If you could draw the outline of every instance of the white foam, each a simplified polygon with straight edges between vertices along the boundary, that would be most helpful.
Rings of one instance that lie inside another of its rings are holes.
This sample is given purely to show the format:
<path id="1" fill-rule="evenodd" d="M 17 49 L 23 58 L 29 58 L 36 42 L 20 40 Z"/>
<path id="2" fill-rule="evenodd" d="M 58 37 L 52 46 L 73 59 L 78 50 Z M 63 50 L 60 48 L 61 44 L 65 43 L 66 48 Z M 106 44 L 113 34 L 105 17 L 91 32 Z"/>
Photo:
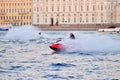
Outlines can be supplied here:
<path id="1" fill-rule="evenodd" d="M 21 26 L 10 29 L 10 30 L 6 36 L 5 37 L 5 38 L 12 39 L 30 39 L 40 36 L 38 34 L 39 32 L 36 28 L 30 25 L 24 25 L 26 26 Z"/>
<path id="2" fill-rule="evenodd" d="M 98 51 L 103 52 L 110 51 L 108 52 L 113 51 L 120 51 L 120 42 L 119 37 L 120 39 L 119 35 L 118 37 L 117 34 L 107 34 L 109 33 L 102 35 L 104 34 L 100 34 L 96 32 L 95 31 L 95 35 L 94 33 L 90 34 L 92 33 L 88 34 L 81 33 L 77 32 L 79 33 L 75 33 L 75 36 L 78 38 L 74 40 L 68 39 L 66 39 L 62 40 L 62 44 L 63 44 L 67 47 L 67 51 L 92 51 L 90 52 L 94 51 L 98 52 Z"/>

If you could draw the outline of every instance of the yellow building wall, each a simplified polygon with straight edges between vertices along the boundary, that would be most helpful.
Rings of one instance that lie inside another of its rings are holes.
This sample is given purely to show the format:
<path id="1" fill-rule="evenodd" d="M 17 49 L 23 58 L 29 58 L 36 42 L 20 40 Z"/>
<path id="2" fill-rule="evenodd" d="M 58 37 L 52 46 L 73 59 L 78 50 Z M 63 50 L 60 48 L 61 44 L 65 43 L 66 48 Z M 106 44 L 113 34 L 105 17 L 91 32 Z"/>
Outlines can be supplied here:
<path id="1" fill-rule="evenodd" d="M 10 24 L 15 25 L 25 25 L 32 24 L 32 0 L 0 0 L 0 24 L 2 25 L 6 25 Z"/>

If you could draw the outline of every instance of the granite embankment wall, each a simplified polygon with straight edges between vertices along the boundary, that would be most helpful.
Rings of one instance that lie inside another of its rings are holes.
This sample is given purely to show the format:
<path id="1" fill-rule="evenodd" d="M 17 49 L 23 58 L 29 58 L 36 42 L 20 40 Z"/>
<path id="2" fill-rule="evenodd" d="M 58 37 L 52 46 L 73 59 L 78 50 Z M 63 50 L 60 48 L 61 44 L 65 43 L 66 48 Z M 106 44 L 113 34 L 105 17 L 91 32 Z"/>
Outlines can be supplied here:
<path id="1" fill-rule="evenodd" d="M 97 30 L 101 28 L 108 28 L 109 26 L 113 26 L 120 27 L 120 24 L 101 24 L 103 25 L 97 24 L 85 24 L 71 25 L 66 24 L 57 26 L 53 25 L 55 26 L 45 25 L 33 25 L 42 30 L 89 30 L 87 31 L 92 30 Z"/>

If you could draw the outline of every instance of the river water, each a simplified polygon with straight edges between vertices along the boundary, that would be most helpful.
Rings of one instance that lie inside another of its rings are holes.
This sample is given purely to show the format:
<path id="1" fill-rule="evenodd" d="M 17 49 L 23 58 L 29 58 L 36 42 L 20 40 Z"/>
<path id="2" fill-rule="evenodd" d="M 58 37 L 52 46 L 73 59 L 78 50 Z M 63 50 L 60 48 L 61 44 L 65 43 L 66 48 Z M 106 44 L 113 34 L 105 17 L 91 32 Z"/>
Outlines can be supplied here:
<path id="1" fill-rule="evenodd" d="M 39 29 L 26 25 L 28 26 L 23 26 L 10 29 L 11 30 L 6 33 L 2 34 L 1 32 L 0 35 L 0 80 L 119 80 L 120 78 L 120 33 L 101 33 L 96 31 L 42 31 Z M 61 39 L 64 45 L 68 46 L 67 47 L 66 51 L 62 52 L 59 53 L 55 52 L 49 48 L 49 45 L 53 43 L 57 40 L 58 40 Z M 70 32 L 71 32 L 75 35 L 76 39 L 71 41 L 68 37 Z M 41 35 L 37 34 L 41 31 Z"/>

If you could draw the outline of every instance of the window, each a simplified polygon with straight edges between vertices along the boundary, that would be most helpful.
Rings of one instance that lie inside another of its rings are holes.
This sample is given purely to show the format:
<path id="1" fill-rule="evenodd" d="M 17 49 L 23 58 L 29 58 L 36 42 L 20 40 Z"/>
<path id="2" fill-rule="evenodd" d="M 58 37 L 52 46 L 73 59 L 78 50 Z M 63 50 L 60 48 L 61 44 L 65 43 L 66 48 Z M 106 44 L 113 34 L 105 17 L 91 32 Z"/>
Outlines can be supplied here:
<path id="1" fill-rule="evenodd" d="M 1 19 L 2 21 L 2 17 L 1 15 Z"/>
<path id="2" fill-rule="evenodd" d="M 36 1 L 39 2 L 39 0 Z"/>
<path id="3" fill-rule="evenodd" d="M 25 26 L 25 21 L 24 24 Z"/>
<path id="4" fill-rule="evenodd" d="M 77 11 L 77 6 L 75 6 L 75 11 Z"/>
<path id="5" fill-rule="evenodd" d="M 81 6 L 81 11 L 83 11 L 83 6 Z"/>
<path id="6" fill-rule="evenodd" d="M 37 12 L 39 12 L 39 7 L 37 7 Z"/>
<path id="7" fill-rule="evenodd" d="M 82 18 L 80 16 L 80 22 L 82 22 Z"/>
<path id="8" fill-rule="evenodd" d="M 8 3 L 6 3 L 6 6 L 8 6 Z"/>
<path id="9" fill-rule="evenodd" d="M 94 22 L 94 17 L 92 17 L 92 22 Z"/>
<path id="10" fill-rule="evenodd" d="M 103 17 L 101 17 L 101 22 L 103 22 Z"/>
<path id="11" fill-rule="evenodd" d="M 46 5 L 46 12 L 48 12 L 48 7 Z"/>
<path id="12" fill-rule="evenodd" d="M 68 18 L 68 22 L 70 22 L 70 18 Z"/>
<path id="13" fill-rule="evenodd" d="M 103 13 L 101 13 L 101 16 L 103 16 Z"/>
<path id="14" fill-rule="evenodd" d="M 45 18 L 45 23 L 47 23 L 47 18 Z"/>
<path id="15" fill-rule="evenodd" d="M 37 23 L 39 23 L 39 18 L 37 18 Z"/>
<path id="16" fill-rule="evenodd" d="M 99 9 L 99 4 L 97 7 L 98 11 Z"/>
<path id="17" fill-rule="evenodd" d="M 9 6 L 11 6 L 11 3 L 9 3 Z"/>
<path id="18" fill-rule="evenodd" d="M 15 15 L 15 19 L 16 21 L 16 17 Z"/>
<path id="19" fill-rule="evenodd" d="M 87 16 L 88 16 L 87 12 L 86 15 Z"/>
<path id="20" fill-rule="evenodd" d="M 71 11 L 71 6 L 69 6 L 69 11 Z"/>
<path id="21" fill-rule="evenodd" d="M 28 19 L 28 16 L 26 16 L 26 19 Z"/>
<path id="22" fill-rule="evenodd" d="M 25 4 L 28 6 L 28 3 Z"/>
<path id="23" fill-rule="evenodd" d="M 79 15 L 82 16 L 82 14 Z"/>
<path id="24" fill-rule="evenodd" d="M 8 13 L 8 9 L 6 9 L 6 13 Z"/>
<path id="25" fill-rule="evenodd" d="M 87 5 L 87 11 L 89 11 L 89 7 Z"/>
<path id="26" fill-rule="evenodd" d="M 12 3 L 12 6 L 14 6 L 14 3 Z"/>
<path id="27" fill-rule="evenodd" d="M 14 16 L 12 16 L 12 21 L 14 18 Z"/>
<path id="28" fill-rule="evenodd" d="M 65 6 L 63 6 L 63 11 L 65 11 Z"/>
<path id="29" fill-rule="evenodd" d="M 103 5 L 101 5 L 101 10 L 103 10 Z"/>
<path id="30" fill-rule="evenodd" d="M 64 18 L 62 18 L 62 22 L 64 22 Z"/>
<path id="31" fill-rule="evenodd" d="M 74 18 L 74 22 L 76 23 L 76 18 Z"/>
<path id="32" fill-rule="evenodd" d="M 16 10 L 15 8 L 15 12 L 18 12 Z"/>
<path id="33" fill-rule="evenodd" d="M 57 6 L 57 11 L 59 11 L 59 6 Z"/>
<path id="34" fill-rule="evenodd" d="M 28 4 L 31 6 L 31 3 Z"/>
<path id="35" fill-rule="evenodd" d="M 70 17 L 70 14 L 67 15 Z"/>
<path id="36" fill-rule="evenodd" d="M 31 15 L 30 18 L 31 20 Z"/>
<path id="37" fill-rule="evenodd" d="M 21 12 L 19 10 L 18 8 L 18 12 Z"/>
<path id="38" fill-rule="evenodd" d="M 95 11 L 95 5 L 93 5 L 93 11 Z"/>
<path id="39" fill-rule="evenodd" d="M 14 13 L 14 9 L 12 9 L 12 13 Z"/>
<path id="40" fill-rule="evenodd" d="M 9 13 L 11 13 L 11 9 L 9 9 Z"/>
<path id="41" fill-rule="evenodd" d="M 31 8 L 30 11 L 31 13 Z"/>
<path id="42" fill-rule="evenodd" d="M 52 13 L 54 11 L 54 7 L 52 5 Z"/>
<path id="43" fill-rule="evenodd" d="M 11 16 L 9 16 L 9 19 L 11 19 Z"/>
<path id="44" fill-rule="evenodd" d="M 19 17 L 18 15 L 18 19 L 19 21 Z"/>
<path id="45" fill-rule="evenodd" d="M 22 20 L 22 15 L 21 18 Z"/>
<path id="46" fill-rule="evenodd" d="M 88 16 L 86 19 L 86 22 L 88 22 Z"/>

